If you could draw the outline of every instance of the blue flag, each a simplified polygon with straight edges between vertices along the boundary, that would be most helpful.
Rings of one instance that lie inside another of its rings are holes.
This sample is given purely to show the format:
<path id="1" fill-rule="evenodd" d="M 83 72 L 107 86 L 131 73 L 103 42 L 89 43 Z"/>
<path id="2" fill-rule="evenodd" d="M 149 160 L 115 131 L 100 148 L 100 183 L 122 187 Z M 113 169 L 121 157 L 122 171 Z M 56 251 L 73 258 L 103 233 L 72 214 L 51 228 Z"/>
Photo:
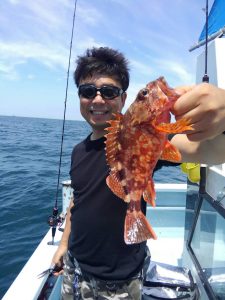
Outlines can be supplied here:
<path id="1" fill-rule="evenodd" d="M 209 36 L 217 32 L 222 28 L 225 26 L 225 0 L 215 0 L 210 11 L 208 19 L 208 36 Z M 199 42 L 203 40 L 205 40 L 206 30 L 206 25 L 205 25 L 201 33 L 199 38 Z"/>

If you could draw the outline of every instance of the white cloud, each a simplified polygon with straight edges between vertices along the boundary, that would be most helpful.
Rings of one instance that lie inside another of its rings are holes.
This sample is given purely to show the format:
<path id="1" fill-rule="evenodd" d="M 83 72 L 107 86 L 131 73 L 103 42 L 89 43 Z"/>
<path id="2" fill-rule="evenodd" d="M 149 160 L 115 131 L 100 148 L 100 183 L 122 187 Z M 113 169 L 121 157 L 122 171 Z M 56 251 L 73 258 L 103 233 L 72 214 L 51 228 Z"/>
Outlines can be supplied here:
<path id="1" fill-rule="evenodd" d="M 20 6 L 21 14 L 21 18 L 28 21 L 32 22 L 31 26 L 32 25 L 37 24 L 35 25 L 41 24 L 45 26 L 45 30 L 48 28 L 53 28 L 55 29 L 64 27 L 65 23 L 65 22 L 64 18 L 66 13 L 65 9 L 67 8 L 62 5 L 58 5 L 57 1 L 52 1 L 39 0 L 35 1 L 25 1 L 21 2 L 21 8 Z M 29 31 L 29 28 L 27 28 L 27 31 Z"/>
<path id="2" fill-rule="evenodd" d="M 12 80 L 17 80 L 19 79 L 19 75 L 16 69 L 17 66 L 25 63 L 26 62 L 22 60 L 12 61 L 9 60 L 8 62 L 0 61 L 0 75 L 2 75 L 5 79 Z"/>
<path id="3" fill-rule="evenodd" d="M 101 19 L 102 21 L 102 16 L 99 10 L 98 11 L 95 7 L 91 7 L 89 2 L 89 5 L 83 5 L 82 2 L 78 3 L 77 12 L 77 16 L 79 16 L 79 19 L 84 23 L 91 26 L 94 26 L 98 24 Z"/>
<path id="4" fill-rule="evenodd" d="M 149 75 L 152 71 L 152 69 L 147 63 L 143 63 L 143 62 L 132 59 L 131 58 L 130 63 L 131 67 L 133 72 L 141 73 L 145 75 Z"/>
<path id="5" fill-rule="evenodd" d="M 19 4 L 20 1 L 18 0 L 8 0 L 9 2 L 10 3 L 14 5 Z"/>
<path id="6" fill-rule="evenodd" d="M 101 47 L 106 46 L 102 43 L 100 43 L 96 41 L 93 37 L 85 37 L 85 39 L 83 39 L 79 40 L 79 41 L 75 46 L 75 47 L 78 51 L 78 52 L 83 54 L 83 53 L 86 49 L 92 47 L 90 48 L 95 47 Z"/>
<path id="7" fill-rule="evenodd" d="M 25 64 L 29 59 L 33 59 L 51 68 L 59 67 L 63 68 L 67 68 L 67 63 L 68 51 L 64 48 L 59 45 L 48 45 L 48 46 L 37 43 L 32 42 L 20 43 L 16 43 L 12 42 L 4 43 L 0 41 L 0 55 L 3 61 L 4 59 L 4 66 L 9 65 L 11 70 L 15 69 L 17 65 L 21 63 L 21 59 Z M 6 71 L 5 69 L 5 73 L 7 73 Z M 2 69 L 4 72 L 3 68 Z"/>
<path id="8" fill-rule="evenodd" d="M 177 80 L 176 84 L 193 84 L 195 75 L 188 70 L 188 66 L 184 64 L 179 63 L 178 61 L 166 60 L 161 59 L 156 62 L 156 63 L 159 69 L 162 70 L 162 74 L 166 73 L 164 72 L 171 74 L 171 77 L 173 77 Z"/>
<path id="9" fill-rule="evenodd" d="M 0 41 L 0 55 L 1 59 L 0 66 L 0 71 L 5 77 L 13 79 L 18 79 L 19 77 L 18 71 L 17 69 L 18 65 L 27 63 L 31 60 L 35 61 L 52 69 L 60 68 L 67 69 L 68 65 L 68 61 L 69 49 L 64 47 L 59 43 L 43 44 L 36 42 L 29 41 L 21 43 L 15 42 L 6 42 Z M 104 46 L 104 44 L 99 43 L 95 41 L 93 37 L 88 37 L 76 43 L 74 51 L 76 56 L 83 53 L 86 49 L 94 46 L 97 47 Z M 72 64 L 73 62 L 74 55 L 72 55 Z"/>
<path id="10" fill-rule="evenodd" d="M 22 59 L 26 63 L 35 61 L 50 68 L 62 68 L 67 69 L 69 52 L 70 38 L 72 22 L 74 3 L 69 0 L 61 0 L 47 1 L 43 0 L 31 1 L 10 0 L 10 5 L 4 7 L 3 15 L 9 17 L 0 18 L 0 26 L 3 30 L 2 40 L 0 40 L 0 56 L 2 61 L 0 71 L 7 79 L 11 73 L 11 78 L 15 79 L 19 79 L 19 71 L 17 66 Z M 85 33 L 85 24 L 87 24 L 89 29 L 98 23 L 101 18 L 101 13 L 94 7 L 78 1 L 77 10 L 77 16 L 80 24 L 75 23 L 72 60 L 79 54 L 84 52 L 88 47 L 99 46 L 103 46 L 103 44 L 96 41 L 94 37 L 89 37 L 90 32 Z"/>
<path id="11" fill-rule="evenodd" d="M 30 81 L 31 80 L 35 79 L 35 75 L 32 74 L 28 74 L 27 77 Z"/>

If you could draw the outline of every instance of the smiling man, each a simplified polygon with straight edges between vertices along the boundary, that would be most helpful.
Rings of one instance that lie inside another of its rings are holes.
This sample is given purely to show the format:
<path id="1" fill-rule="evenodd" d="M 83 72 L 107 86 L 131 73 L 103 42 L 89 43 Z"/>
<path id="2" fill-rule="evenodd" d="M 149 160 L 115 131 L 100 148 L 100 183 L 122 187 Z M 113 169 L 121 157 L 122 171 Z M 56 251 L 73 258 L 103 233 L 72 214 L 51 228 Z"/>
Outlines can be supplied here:
<path id="1" fill-rule="evenodd" d="M 112 78 L 105 76 L 96 75 L 96 76 L 81 79 L 78 90 L 78 94 L 80 98 L 80 109 L 81 113 L 85 120 L 89 123 L 93 130 L 91 137 L 92 140 L 102 137 L 106 133 L 105 129 L 107 126 L 107 121 L 113 118 L 113 114 L 121 111 L 125 103 L 125 100 L 127 95 L 125 91 L 127 87 L 125 86 L 122 87 L 121 84 L 117 78 Z"/>
<path id="2" fill-rule="evenodd" d="M 78 88 L 78 93 L 80 101 L 80 110 L 82 115 L 92 128 L 92 133 L 82 142 L 75 146 L 72 155 L 70 175 L 74 194 L 74 198 L 68 211 L 65 230 L 59 247 L 52 261 L 58 263 L 61 256 L 64 255 L 64 273 L 62 289 L 62 299 L 107 299 L 141 299 L 141 274 L 146 252 L 146 243 L 131 245 L 125 245 L 123 234 L 124 222 L 127 206 L 124 202 L 111 192 L 106 184 L 106 178 L 110 172 L 106 163 L 105 152 L 105 129 L 108 125 L 108 121 L 114 118 L 114 113 L 120 113 L 124 105 L 127 96 L 126 91 L 129 84 L 129 77 L 128 62 L 120 52 L 109 48 L 94 48 L 87 51 L 85 55 L 78 58 L 77 65 L 74 75 L 75 82 Z M 74 287 L 73 281 L 80 282 Z"/>
<path id="3" fill-rule="evenodd" d="M 106 163 L 105 150 L 105 129 L 108 125 L 108 121 L 114 118 L 114 113 L 121 112 L 127 96 L 126 91 L 129 85 L 129 76 L 128 63 L 121 52 L 105 47 L 88 49 L 84 56 L 78 57 L 74 78 L 77 86 L 80 103 L 80 110 L 82 115 L 92 128 L 92 133 L 83 141 L 74 147 L 71 158 L 71 184 L 74 190 L 74 196 L 68 210 L 64 232 L 59 246 L 53 258 L 52 262 L 59 265 L 64 255 L 64 272 L 62 288 L 62 299 L 66 300 L 79 299 L 132 299 L 137 300 L 141 299 L 142 273 L 144 262 L 147 254 L 145 241 L 138 244 L 127 245 L 124 241 L 124 222 L 127 208 L 127 204 L 110 191 L 106 183 L 106 178 L 109 174 L 109 169 Z M 199 120 L 210 114 L 211 116 L 210 122 L 205 130 L 203 123 L 204 141 L 199 140 L 191 141 L 186 134 L 175 135 L 171 141 L 180 151 L 185 161 L 208 162 L 214 162 L 219 163 L 225 160 L 225 138 L 222 133 L 225 129 L 225 91 L 209 85 L 198 85 L 179 98 L 174 107 L 175 114 L 179 119 L 183 115 L 189 118 L 196 132 L 200 129 L 198 125 Z M 158 161 L 155 170 L 172 163 L 162 161 Z M 146 213 L 146 203 L 142 201 L 142 212 Z M 191 98 L 192 105 L 188 104 Z M 206 130 L 211 127 L 211 132 Z M 206 101 L 207 105 L 201 105 Z"/>

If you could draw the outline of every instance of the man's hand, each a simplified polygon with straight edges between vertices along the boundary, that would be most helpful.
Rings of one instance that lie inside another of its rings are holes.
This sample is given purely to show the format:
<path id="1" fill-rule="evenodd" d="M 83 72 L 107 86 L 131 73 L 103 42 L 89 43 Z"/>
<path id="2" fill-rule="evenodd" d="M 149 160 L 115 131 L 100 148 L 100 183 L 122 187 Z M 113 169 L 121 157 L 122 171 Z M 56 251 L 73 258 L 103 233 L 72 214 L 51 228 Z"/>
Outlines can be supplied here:
<path id="1" fill-rule="evenodd" d="M 59 269 L 60 267 L 60 271 L 56 272 L 54 272 L 54 276 L 55 275 L 57 276 L 62 274 L 63 272 L 63 256 L 66 252 L 67 251 L 67 247 L 63 245 L 60 245 L 54 255 L 52 260 L 52 264 L 55 264 Z"/>
<path id="2" fill-rule="evenodd" d="M 195 130 L 191 132 L 187 132 L 187 136 L 190 141 L 202 141 L 206 140 L 211 139 L 221 134 L 225 129 L 225 90 L 219 88 L 210 84 L 206 83 L 202 83 L 195 86 L 188 86 L 180 87 L 176 89 L 182 96 L 178 99 L 174 105 L 173 112 L 175 115 L 176 120 L 183 118 L 190 120 L 190 123 Z"/>

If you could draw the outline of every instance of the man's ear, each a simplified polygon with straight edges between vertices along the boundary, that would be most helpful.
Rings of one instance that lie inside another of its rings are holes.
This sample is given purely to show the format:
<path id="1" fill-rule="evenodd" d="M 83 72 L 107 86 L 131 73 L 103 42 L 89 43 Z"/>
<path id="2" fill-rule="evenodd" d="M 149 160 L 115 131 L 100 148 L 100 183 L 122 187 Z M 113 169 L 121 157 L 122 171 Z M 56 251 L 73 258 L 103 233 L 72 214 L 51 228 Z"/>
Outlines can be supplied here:
<path id="1" fill-rule="evenodd" d="M 125 92 L 121 95 L 122 103 L 122 107 L 124 107 L 127 96 L 127 93 Z"/>

